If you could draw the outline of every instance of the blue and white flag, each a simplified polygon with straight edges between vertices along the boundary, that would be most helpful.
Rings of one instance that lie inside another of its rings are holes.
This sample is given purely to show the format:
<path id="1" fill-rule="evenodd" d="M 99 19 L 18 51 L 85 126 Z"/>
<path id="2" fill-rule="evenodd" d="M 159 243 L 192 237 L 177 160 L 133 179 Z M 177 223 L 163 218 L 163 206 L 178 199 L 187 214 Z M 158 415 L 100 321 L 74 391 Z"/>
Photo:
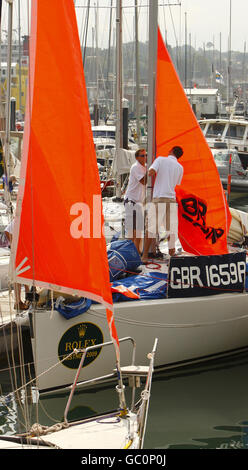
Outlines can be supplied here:
<path id="1" fill-rule="evenodd" d="M 216 82 L 221 83 L 219 84 L 224 84 L 224 80 L 222 74 L 221 74 L 216 70 L 215 74 Z"/>

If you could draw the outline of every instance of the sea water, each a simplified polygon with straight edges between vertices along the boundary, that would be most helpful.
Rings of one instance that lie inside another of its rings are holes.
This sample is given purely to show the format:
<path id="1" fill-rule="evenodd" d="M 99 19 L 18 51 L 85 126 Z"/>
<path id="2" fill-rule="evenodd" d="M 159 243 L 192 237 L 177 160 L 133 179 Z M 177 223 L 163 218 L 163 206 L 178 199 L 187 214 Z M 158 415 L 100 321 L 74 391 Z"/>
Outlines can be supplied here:
<path id="1" fill-rule="evenodd" d="M 155 374 L 153 379 L 144 448 L 149 449 L 244 449 L 248 447 L 248 352 L 231 357 L 212 361 L 206 363 Z M 36 404 L 35 395 L 30 388 L 30 398 L 23 395 L 18 399 L 10 392 L 12 387 L 8 383 L 8 377 L 0 372 L 0 382 L 6 384 L 0 402 L 0 434 L 6 434 L 10 435 L 16 432 L 23 432 L 35 422 L 48 426 L 61 421 L 68 398 L 68 393 L 59 393 L 54 395 L 40 397 Z M 76 392 L 69 411 L 68 419 L 73 420 L 91 416 L 105 411 L 114 409 L 118 404 L 118 398 L 115 388 L 112 384 L 89 390 Z M 131 398 L 127 394 L 127 401 Z"/>

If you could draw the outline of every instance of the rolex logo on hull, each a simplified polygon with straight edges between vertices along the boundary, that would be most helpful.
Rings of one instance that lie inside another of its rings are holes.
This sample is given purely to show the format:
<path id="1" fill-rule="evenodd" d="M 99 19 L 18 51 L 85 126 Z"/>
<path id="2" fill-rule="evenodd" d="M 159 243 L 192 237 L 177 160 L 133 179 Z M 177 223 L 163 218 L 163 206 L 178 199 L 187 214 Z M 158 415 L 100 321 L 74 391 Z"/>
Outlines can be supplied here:
<path id="1" fill-rule="evenodd" d="M 82 349 L 102 343 L 103 343 L 103 334 L 99 327 L 92 323 L 88 322 L 84 322 L 75 325 L 70 328 L 64 333 L 59 342 L 58 349 L 58 353 L 59 359 L 65 367 L 72 369 L 77 369 L 78 367 L 83 353 L 80 352 L 71 354 L 75 349 Z M 94 361 L 98 357 L 101 352 L 101 348 L 97 348 L 91 350 L 87 352 L 83 365 L 85 367 Z M 66 359 L 67 355 L 69 357 Z"/>
<path id="2" fill-rule="evenodd" d="M 85 336 L 87 328 L 87 325 L 84 323 L 83 323 L 79 325 L 78 330 L 79 337 L 82 338 Z"/>

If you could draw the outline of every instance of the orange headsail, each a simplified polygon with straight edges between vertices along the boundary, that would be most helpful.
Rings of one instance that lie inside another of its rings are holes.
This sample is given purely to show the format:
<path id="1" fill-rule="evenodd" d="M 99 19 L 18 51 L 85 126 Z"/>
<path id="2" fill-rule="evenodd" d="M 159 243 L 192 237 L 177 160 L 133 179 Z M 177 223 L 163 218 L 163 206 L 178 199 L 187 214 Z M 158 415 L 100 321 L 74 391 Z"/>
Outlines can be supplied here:
<path id="1" fill-rule="evenodd" d="M 184 173 L 182 184 L 176 189 L 179 211 L 179 237 L 184 250 L 197 255 L 224 254 L 228 252 L 227 245 L 227 235 L 231 221 L 231 217 L 217 169 L 211 152 L 208 146 L 195 116 L 189 103 L 162 38 L 160 31 L 158 29 L 158 49 L 157 72 L 156 103 L 156 156 L 167 156 L 169 151 L 173 146 L 178 145 L 183 148 L 184 154 L 180 161 L 184 168 Z"/>
<path id="2" fill-rule="evenodd" d="M 45 287 L 87 297 L 105 305 L 113 339 L 118 343 L 118 339 L 114 325 L 112 299 L 109 276 L 105 237 L 102 229 L 103 221 L 100 183 L 91 127 L 78 30 L 73 0 L 33 0 L 30 48 L 30 68 L 28 102 L 27 104 L 21 172 L 13 239 L 13 262 L 14 278 L 17 282 Z"/>

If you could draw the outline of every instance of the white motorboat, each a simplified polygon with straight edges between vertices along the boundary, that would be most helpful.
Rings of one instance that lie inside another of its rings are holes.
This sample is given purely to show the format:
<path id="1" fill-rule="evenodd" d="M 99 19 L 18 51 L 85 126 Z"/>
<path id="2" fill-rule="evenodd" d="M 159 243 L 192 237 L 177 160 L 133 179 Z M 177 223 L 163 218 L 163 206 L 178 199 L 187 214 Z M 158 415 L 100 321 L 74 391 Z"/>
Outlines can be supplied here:
<path id="1" fill-rule="evenodd" d="M 228 119 L 220 118 L 199 120 L 199 123 L 210 148 L 217 149 L 235 149 L 238 153 L 242 164 L 244 169 L 246 169 L 248 165 L 248 122 L 246 119 L 233 116 Z"/>

